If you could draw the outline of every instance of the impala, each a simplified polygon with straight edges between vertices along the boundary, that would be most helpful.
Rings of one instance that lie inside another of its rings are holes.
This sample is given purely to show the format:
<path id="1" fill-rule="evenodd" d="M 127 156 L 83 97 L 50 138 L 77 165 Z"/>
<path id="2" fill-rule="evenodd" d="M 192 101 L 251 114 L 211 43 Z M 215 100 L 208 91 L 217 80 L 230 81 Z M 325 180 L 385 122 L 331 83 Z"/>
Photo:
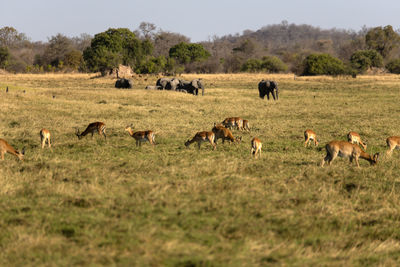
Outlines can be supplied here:
<path id="1" fill-rule="evenodd" d="M 141 146 L 142 141 L 143 142 L 147 142 L 147 140 L 150 144 L 155 145 L 155 136 L 154 132 L 150 130 L 144 131 L 139 131 L 133 132 L 132 128 L 134 127 L 131 124 L 130 126 L 126 126 L 125 131 L 127 131 L 131 137 L 135 139 L 136 141 L 136 146 Z"/>
<path id="2" fill-rule="evenodd" d="M 242 139 L 241 135 L 234 138 L 232 133 L 231 131 L 220 124 L 218 124 L 214 123 L 214 128 L 213 126 L 212 131 L 215 135 L 215 142 L 216 144 L 218 139 L 222 139 L 222 143 L 224 143 L 226 139 L 227 140 L 231 141 L 231 143 L 240 143 Z"/>
<path id="3" fill-rule="evenodd" d="M 16 150 L 3 139 L 0 139 L 0 149 L 1 159 L 4 160 L 4 154 L 7 153 L 11 154 L 15 156 L 20 160 L 22 161 L 25 153 L 25 148 L 23 148 L 21 152 L 20 152 Z"/>
<path id="4" fill-rule="evenodd" d="M 307 129 L 304 133 L 305 140 L 304 147 L 306 147 L 310 145 L 311 143 L 311 141 L 313 141 L 315 146 L 318 146 L 318 142 L 316 133 L 313 131 L 309 129 Z"/>
<path id="5" fill-rule="evenodd" d="M 231 118 L 226 118 L 222 123 L 226 128 L 230 129 L 237 128 L 238 130 L 242 130 L 243 128 L 243 120 L 239 117 L 229 117 Z"/>
<path id="6" fill-rule="evenodd" d="M 40 130 L 40 134 L 41 144 L 42 150 L 45 146 L 46 142 L 47 141 L 49 148 L 51 148 L 50 135 L 50 131 L 44 128 Z"/>
<path id="7" fill-rule="evenodd" d="M 247 120 L 243 120 L 243 129 L 247 131 L 250 131 L 249 121 Z"/>
<path id="8" fill-rule="evenodd" d="M 386 141 L 387 145 L 389 148 L 386 153 L 387 155 L 391 155 L 394 149 L 399 148 L 400 148 L 400 137 L 398 136 L 390 136 L 392 137 L 388 137 Z"/>
<path id="9" fill-rule="evenodd" d="M 106 133 L 105 135 L 106 125 L 102 122 L 93 122 L 88 125 L 84 132 L 80 133 L 78 127 L 76 133 L 76 134 L 78 137 L 80 139 L 87 135 L 87 134 L 91 133 L 92 138 L 95 132 L 97 132 L 106 139 Z"/>
<path id="10" fill-rule="evenodd" d="M 358 145 L 354 144 L 344 141 L 332 141 L 325 146 L 326 150 L 326 155 L 321 164 L 322 168 L 327 161 L 329 165 L 337 156 L 342 157 L 349 157 L 350 163 L 354 160 L 359 168 L 359 158 L 366 160 L 372 165 L 374 165 L 378 162 L 379 153 L 377 153 L 372 156 L 362 150 Z"/>
<path id="11" fill-rule="evenodd" d="M 262 144 L 260 140 L 256 137 L 254 137 L 251 141 L 251 154 L 254 155 L 255 158 L 257 158 L 257 153 L 260 158 L 261 156 L 261 152 Z"/>
<path id="12" fill-rule="evenodd" d="M 197 132 L 194 137 L 190 140 L 188 140 L 185 142 L 185 146 L 187 147 L 191 144 L 195 142 L 197 142 L 198 146 L 198 149 L 200 149 L 202 141 L 203 142 L 207 142 L 207 141 L 213 146 L 213 150 L 217 149 L 216 148 L 216 145 L 214 141 L 215 139 L 215 134 L 211 131 L 203 131 L 201 132 Z"/>
<path id="13" fill-rule="evenodd" d="M 356 132 L 351 131 L 347 134 L 347 138 L 349 142 L 354 144 L 358 144 L 362 146 L 365 151 L 367 147 L 367 145 L 366 144 L 362 142 L 360 135 Z"/>

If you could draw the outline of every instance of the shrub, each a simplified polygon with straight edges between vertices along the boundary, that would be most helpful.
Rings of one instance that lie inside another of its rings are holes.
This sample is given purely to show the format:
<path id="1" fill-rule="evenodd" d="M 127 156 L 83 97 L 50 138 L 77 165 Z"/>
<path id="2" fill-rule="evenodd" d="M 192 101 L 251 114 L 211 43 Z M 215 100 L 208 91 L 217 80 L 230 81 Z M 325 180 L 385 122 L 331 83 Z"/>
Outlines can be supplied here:
<path id="1" fill-rule="evenodd" d="M 301 75 L 338 75 L 346 73 L 346 68 L 342 61 L 328 54 L 311 54 L 305 58 L 304 63 L 304 71 Z"/>
<path id="2" fill-rule="evenodd" d="M 389 72 L 397 74 L 400 74 L 400 58 L 396 59 L 395 59 L 389 62 L 386 66 L 386 68 Z"/>
<path id="3" fill-rule="evenodd" d="M 276 73 L 280 72 L 287 71 L 288 68 L 286 64 L 281 61 L 278 57 L 272 56 L 266 56 L 261 59 L 263 60 L 255 59 L 249 59 L 242 65 L 241 70 L 241 71 L 252 72 L 257 72 L 261 71 L 265 72 Z"/>
<path id="4" fill-rule="evenodd" d="M 351 59 L 350 57 L 351 66 L 360 73 L 361 73 L 372 67 L 378 67 L 378 68 L 383 66 L 383 57 L 375 50 L 359 50 L 352 54 Z"/>

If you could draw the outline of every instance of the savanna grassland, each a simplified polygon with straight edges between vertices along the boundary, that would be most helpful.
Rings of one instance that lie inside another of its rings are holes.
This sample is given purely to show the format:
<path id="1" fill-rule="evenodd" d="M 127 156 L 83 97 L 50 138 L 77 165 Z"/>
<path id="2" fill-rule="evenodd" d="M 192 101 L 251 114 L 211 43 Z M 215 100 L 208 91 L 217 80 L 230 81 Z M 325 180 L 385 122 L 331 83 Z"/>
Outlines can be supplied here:
<path id="1" fill-rule="evenodd" d="M 293 79 L 293 75 L 238 74 L 182 76 L 186 79 L 202 77 L 206 85 L 206 96 L 198 96 L 168 91 L 149 91 L 142 89 L 148 84 L 155 84 L 156 77 L 135 78 L 133 90 L 116 90 L 113 79 L 77 75 L 0 75 L 0 136 L 17 148 L 26 147 L 25 161 L 21 162 L 8 153 L 0 166 L 0 266 L 71 266 L 75 265 L 166 266 L 350 265 L 396 265 L 400 259 L 400 153 L 396 150 L 391 158 L 385 158 L 386 137 L 400 134 L 400 76 L 361 76 L 356 78 L 300 77 Z M 324 144 L 332 140 L 344 140 L 349 130 L 358 132 L 368 145 L 367 153 L 382 152 L 378 165 L 372 167 L 360 158 L 360 169 L 340 157 L 330 166 L 318 167 L 325 154 Z M 198 131 L 211 130 L 213 124 L 233 115 L 248 119 L 252 128 L 250 133 L 234 131 L 234 135 L 243 135 L 243 142 L 239 145 L 218 143 L 216 152 L 205 142 L 199 152 L 195 143 L 187 149 L 183 143 Z M 281 98 L 275 102 L 258 98 L 257 82 L 263 78 L 275 79 L 279 84 Z M 144 143 L 140 149 L 124 129 L 131 122 L 137 131 L 150 129 L 156 132 L 156 147 Z M 107 125 L 107 141 L 97 135 L 80 140 L 74 135 L 77 126 L 82 132 L 89 122 L 102 121 Z M 309 127 L 319 134 L 320 147 L 303 148 L 303 131 Z M 250 157 L 250 140 L 255 135 L 263 141 L 262 157 L 256 161 Z M 39 130 L 44 127 L 49 129 L 53 136 L 53 149 L 40 149 Z"/>

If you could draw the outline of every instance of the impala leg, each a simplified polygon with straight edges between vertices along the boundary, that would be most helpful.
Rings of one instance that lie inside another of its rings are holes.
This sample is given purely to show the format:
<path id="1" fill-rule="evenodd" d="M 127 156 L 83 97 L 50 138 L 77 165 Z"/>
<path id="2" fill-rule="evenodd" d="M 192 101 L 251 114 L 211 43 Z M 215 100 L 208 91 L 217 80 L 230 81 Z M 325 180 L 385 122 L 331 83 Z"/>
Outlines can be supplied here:
<path id="1" fill-rule="evenodd" d="M 308 145 L 309 139 L 310 141 L 309 137 L 306 137 L 305 144 L 304 142 L 304 147 L 307 147 Z"/>
<path id="2" fill-rule="evenodd" d="M 3 150 L 1 153 L 1 159 L 4 160 L 4 156 L 5 152 Z"/>

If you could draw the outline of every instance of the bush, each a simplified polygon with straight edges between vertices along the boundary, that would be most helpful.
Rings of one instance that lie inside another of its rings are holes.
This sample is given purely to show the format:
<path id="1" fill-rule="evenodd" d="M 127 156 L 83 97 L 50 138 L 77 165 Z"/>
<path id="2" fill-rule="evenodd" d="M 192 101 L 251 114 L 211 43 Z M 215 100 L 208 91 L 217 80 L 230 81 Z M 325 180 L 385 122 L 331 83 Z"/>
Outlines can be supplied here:
<path id="1" fill-rule="evenodd" d="M 287 71 L 288 67 L 287 66 L 282 60 L 275 56 L 264 56 L 262 60 L 262 69 L 264 69 L 269 72 L 274 73 L 283 72 Z"/>
<path id="2" fill-rule="evenodd" d="M 375 50 L 359 50 L 352 54 L 351 59 L 350 57 L 351 66 L 360 73 L 361 73 L 372 67 L 376 67 L 379 68 L 383 66 L 383 57 Z"/>
<path id="3" fill-rule="evenodd" d="M 339 59 L 332 56 L 328 54 L 311 54 L 305 58 L 304 63 L 304 71 L 301 75 L 335 75 L 346 74 L 347 70 L 343 62 Z"/>
<path id="4" fill-rule="evenodd" d="M 391 61 L 386 65 L 386 69 L 391 73 L 400 74 L 400 58 L 396 59 L 395 59 Z"/>

